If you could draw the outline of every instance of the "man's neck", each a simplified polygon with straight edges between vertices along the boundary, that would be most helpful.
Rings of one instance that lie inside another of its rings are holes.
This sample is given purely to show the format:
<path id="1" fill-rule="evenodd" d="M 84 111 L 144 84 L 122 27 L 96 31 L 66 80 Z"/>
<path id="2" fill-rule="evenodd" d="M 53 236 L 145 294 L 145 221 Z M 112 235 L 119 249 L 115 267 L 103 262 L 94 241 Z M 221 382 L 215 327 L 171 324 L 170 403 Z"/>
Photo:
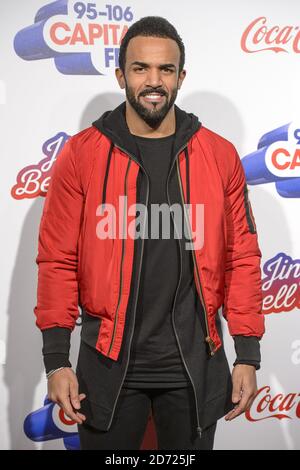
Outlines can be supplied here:
<path id="1" fill-rule="evenodd" d="M 167 114 L 157 129 L 153 129 L 139 116 L 131 105 L 126 100 L 126 121 L 129 129 L 132 134 L 143 137 L 153 138 L 166 137 L 175 133 L 176 127 L 175 109 L 174 104 Z"/>

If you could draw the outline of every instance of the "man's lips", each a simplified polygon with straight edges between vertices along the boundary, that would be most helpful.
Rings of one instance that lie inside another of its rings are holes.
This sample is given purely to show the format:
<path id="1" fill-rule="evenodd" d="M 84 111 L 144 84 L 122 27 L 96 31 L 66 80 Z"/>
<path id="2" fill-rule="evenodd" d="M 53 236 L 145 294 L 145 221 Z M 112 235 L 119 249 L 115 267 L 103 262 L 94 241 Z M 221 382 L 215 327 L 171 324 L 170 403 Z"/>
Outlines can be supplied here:
<path id="1" fill-rule="evenodd" d="M 146 95 L 142 95 L 142 98 L 145 102 L 150 103 L 158 103 L 164 100 L 165 95 L 162 95 L 158 93 L 150 93 Z"/>

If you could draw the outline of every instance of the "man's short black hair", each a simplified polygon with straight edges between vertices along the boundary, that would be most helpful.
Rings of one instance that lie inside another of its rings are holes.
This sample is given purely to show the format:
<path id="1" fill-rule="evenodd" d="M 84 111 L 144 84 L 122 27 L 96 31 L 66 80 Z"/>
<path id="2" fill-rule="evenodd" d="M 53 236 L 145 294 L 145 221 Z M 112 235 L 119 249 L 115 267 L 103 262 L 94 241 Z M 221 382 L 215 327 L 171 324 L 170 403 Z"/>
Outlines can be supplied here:
<path id="1" fill-rule="evenodd" d="M 131 25 L 121 41 L 119 53 L 119 66 L 124 75 L 125 71 L 126 51 L 130 40 L 137 36 L 168 38 L 173 39 L 178 45 L 180 50 L 179 73 L 182 71 L 185 61 L 185 48 L 182 40 L 174 26 L 164 18 L 159 16 L 148 16 L 142 18 Z"/>

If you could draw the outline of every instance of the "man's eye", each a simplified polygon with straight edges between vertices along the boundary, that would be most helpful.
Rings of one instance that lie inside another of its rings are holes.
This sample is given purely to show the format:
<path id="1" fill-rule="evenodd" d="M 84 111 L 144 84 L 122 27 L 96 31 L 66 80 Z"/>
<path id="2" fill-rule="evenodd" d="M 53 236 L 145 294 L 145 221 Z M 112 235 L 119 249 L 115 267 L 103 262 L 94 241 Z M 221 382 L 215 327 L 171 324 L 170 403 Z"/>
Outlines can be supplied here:
<path id="1" fill-rule="evenodd" d="M 135 71 L 139 71 L 145 69 L 143 67 L 139 67 L 134 69 Z"/>

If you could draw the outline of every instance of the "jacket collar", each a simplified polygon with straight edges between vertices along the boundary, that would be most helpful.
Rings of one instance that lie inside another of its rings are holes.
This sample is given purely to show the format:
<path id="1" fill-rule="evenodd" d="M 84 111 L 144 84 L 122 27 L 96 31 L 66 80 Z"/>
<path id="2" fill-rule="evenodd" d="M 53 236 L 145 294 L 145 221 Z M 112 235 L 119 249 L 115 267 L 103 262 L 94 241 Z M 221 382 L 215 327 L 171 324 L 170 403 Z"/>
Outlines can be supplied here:
<path id="1" fill-rule="evenodd" d="M 125 112 L 126 108 L 126 101 L 124 101 L 114 109 L 103 113 L 100 118 L 93 122 L 92 125 L 111 140 L 113 144 L 119 146 L 130 154 L 139 159 L 139 151 L 136 142 L 127 125 Z M 189 141 L 193 134 L 199 130 L 201 126 L 201 123 L 193 113 L 188 113 L 181 109 L 174 103 L 175 110 L 176 128 L 175 138 L 173 146 L 174 157 L 180 149 Z"/>

